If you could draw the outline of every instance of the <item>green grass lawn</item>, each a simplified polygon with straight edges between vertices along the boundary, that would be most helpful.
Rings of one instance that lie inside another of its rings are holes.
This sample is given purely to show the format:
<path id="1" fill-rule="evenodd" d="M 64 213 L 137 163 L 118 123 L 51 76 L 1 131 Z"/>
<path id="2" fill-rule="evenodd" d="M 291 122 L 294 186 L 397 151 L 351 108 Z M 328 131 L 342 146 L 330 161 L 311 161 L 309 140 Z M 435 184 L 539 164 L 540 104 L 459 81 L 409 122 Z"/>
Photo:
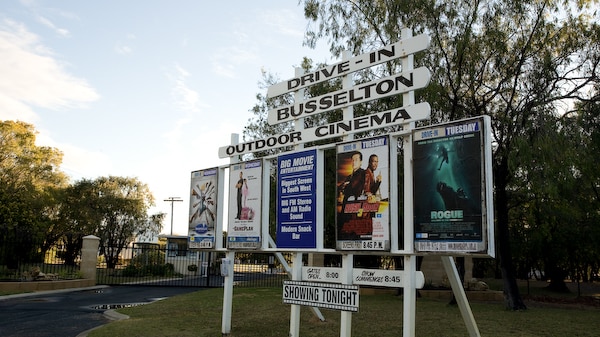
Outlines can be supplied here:
<path id="1" fill-rule="evenodd" d="M 193 293 L 177 296 L 146 305 L 118 310 L 122 314 L 130 315 L 129 319 L 113 322 L 91 332 L 89 337 L 146 336 L 221 336 L 221 324 L 223 289 L 218 288 L 197 291 Z M 506 310 L 503 303 L 474 303 L 470 305 L 482 336 L 502 337 L 507 336 L 600 336 L 600 309 L 596 307 L 576 308 L 572 306 L 562 307 L 542 305 L 531 305 L 528 310 L 515 312 Z M 234 288 L 231 337 L 244 337 L 289 336 L 290 305 L 282 304 L 282 288 Z M 352 336 L 402 336 L 403 308 L 402 297 L 388 294 L 361 295 L 359 312 L 352 315 Z M 416 324 L 416 336 L 429 337 L 469 336 L 458 308 L 441 301 L 421 298 L 417 301 Z M 320 309 L 327 321 L 321 322 L 308 307 L 302 307 L 300 331 L 300 336 L 339 336 L 340 312 Z"/>

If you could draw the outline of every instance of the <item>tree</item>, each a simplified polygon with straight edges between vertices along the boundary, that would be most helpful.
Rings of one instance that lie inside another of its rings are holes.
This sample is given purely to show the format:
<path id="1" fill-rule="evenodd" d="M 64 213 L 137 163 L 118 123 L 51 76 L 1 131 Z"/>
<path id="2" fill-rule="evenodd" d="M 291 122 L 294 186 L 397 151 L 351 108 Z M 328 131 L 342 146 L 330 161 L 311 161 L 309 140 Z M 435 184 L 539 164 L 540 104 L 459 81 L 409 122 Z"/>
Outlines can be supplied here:
<path id="1" fill-rule="evenodd" d="M 11 268 L 16 268 L 17 259 L 23 259 L 27 261 L 40 260 L 46 248 L 53 244 L 57 238 L 45 235 L 52 231 L 57 217 L 58 193 L 67 183 L 67 176 L 59 170 L 62 159 L 62 153 L 54 148 L 35 145 L 36 133 L 34 127 L 27 123 L 15 121 L 1 121 L 0 126 L 0 242 L 14 245 L 15 251 L 8 250 L 3 252 L 4 256 L 0 256 L 0 263 L 5 263 Z"/>
<path id="2" fill-rule="evenodd" d="M 119 261 L 119 257 L 123 249 L 138 236 L 151 232 L 156 233 L 160 232 L 165 214 L 161 213 L 150 216 L 147 215 L 148 209 L 154 205 L 154 199 L 147 185 L 134 178 L 110 176 L 97 178 L 92 184 L 91 193 L 87 195 L 89 201 L 88 208 L 80 219 L 94 221 L 96 234 L 100 239 L 100 249 L 109 269 L 115 268 Z"/>
<path id="3" fill-rule="evenodd" d="M 589 95 L 591 86 L 598 83 L 598 63 L 600 59 L 598 25 L 593 22 L 593 1 L 580 1 L 575 4 L 567 1 L 409 1 L 378 1 L 358 0 L 354 1 L 334 0 L 326 1 L 304 0 L 305 17 L 315 24 L 308 29 L 306 43 L 314 47 L 319 39 L 327 38 L 333 55 L 339 57 L 343 49 L 358 55 L 399 40 L 401 26 L 411 27 L 417 32 L 427 32 L 432 38 L 431 48 L 416 61 L 430 68 L 433 75 L 430 86 L 421 92 L 420 99 L 428 101 L 432 107 L 432 121 L 445 121 L 486 114 L 492 116 L 494 145 L 493 163 L 498 256 L 502 273 L 507 307 L 514 310 L 526 309 L 517 286 L 510 243 L 511 223 L 519 227 L 509 217 L 516 173 L 527 159 L 519 156 L 516 145 L 527 138 L 529 129 L 538 114 L 558 114 L 559 105 L 567 100 L 583 102 L 598 100 Z M 382 71 L 397 71 L 398 65 L 390 62 Z"/>
<path id="4" fill-rule="evenodd" d="M 83 242 L 83 237 L 87 235 L 98 235 L 98 225 L 101 221 L 102 215 L 99 211 L 97 196 L 98 196 L 94 180 L 82 179 L 64 189 L 61 200 L 60 217 L 60 223 L 63 225 L 61 234 L 61 238 L 64 249 L 61 256 L 66 265 L 74 265 L 80 252 Z"/>

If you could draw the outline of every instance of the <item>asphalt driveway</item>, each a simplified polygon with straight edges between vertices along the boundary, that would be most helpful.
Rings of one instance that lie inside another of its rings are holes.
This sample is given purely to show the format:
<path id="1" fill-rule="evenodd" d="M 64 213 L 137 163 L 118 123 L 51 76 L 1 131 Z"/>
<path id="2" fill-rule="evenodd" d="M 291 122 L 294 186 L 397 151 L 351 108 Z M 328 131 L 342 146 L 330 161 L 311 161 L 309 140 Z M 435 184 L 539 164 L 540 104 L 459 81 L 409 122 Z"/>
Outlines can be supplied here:
<path id="1" fill-rule="evenodd" d="M 0 296 L 0 336 L 5 337 L 75 337 L 86 331 L 111 321 L 104 312 L 108 310 L 128 305 L 151 302 L 180 294 L 188 293 L 201 290 L 203 288 L 193 287 L 166 287 L 144 286 L 116 286 L 112 287 L 101 286 L 75 290 L 44 292 L 6 296 Z"/>

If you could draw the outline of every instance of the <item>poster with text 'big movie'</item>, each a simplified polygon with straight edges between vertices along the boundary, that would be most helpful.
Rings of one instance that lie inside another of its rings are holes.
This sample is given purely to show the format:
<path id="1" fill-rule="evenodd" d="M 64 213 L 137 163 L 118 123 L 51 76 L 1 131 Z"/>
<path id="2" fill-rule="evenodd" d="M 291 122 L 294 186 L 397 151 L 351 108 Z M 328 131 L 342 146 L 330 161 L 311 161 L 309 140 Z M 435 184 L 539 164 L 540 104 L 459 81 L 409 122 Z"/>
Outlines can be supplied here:
<path id="1" fill-rule="evenodd" d="M 315 149 L 301 152 L 283 155 L 278 157 L 277 200 L 277 247 L 282 248 L 291 248 L 298 249 L 305 248 L 312 249 L 317 248 L 316 235 L 316 186 L 317 153 Z"/>
<path id="2" fill-rule="evenodd" d="M 337 145 L 337 215 L 336 219 L 337 229 L 337 250 L 389 250 L 390 245 L 389 182 L 389 137 L 378 137 L 376 138 L 364 139 Z"/>
<path id="3" fill-rule="evenodd" d="M 475 118 L 421 129 L 413 130 L 414 205 L 414 215 L 415 249 L 419 252 L 460 253 L 488 253 L 488 241 L 493 234 L 491 195 L 491 147 L 489 137 L 489 121 L 484 118 Z"/>
<path id="4" fill-rule="evenodd" d="M 217 203 L 217 187 L 218 171 L 217 167 L 205 170 L 193 171 L 191 174 L 191 188 L 189 214 L 189 248 L 202 248 L 209 249 L 214 247 L 215 239 L 215 226 Z"/>
<path id="5" fill-rule="evenodd" d="M 228 217 L 229 221 L 227 237 L 227 247 L 233 249 L 237 248 L 252 249 L 260 247 L 261 237 L 262 182 L 262 160 L 255 160 L 247 162 L 236 164 L 230 166 L 229 211 Z"/>

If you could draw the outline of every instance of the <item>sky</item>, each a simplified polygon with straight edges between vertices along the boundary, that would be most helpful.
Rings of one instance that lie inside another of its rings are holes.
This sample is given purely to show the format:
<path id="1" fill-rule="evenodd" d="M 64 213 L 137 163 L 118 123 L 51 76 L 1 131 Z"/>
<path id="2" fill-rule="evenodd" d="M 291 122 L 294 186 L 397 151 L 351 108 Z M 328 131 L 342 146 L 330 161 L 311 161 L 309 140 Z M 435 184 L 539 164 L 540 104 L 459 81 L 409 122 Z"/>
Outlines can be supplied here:
<path id="1" fill-rule="evenodd" d="M 302 45 L 307 24 L 297 0 L 209 1 L 182 0 L 172 1 L 144 0 L 117 1 L 43 0 L 3 0 L 0 5 L 0 120 L 20 120 L 34 125 L 37 132 L 37 145 L 58 148 L 64 155 L 61 170 L 70 176 L 71 182 L 111 175 L 137 178 L 148 185 L 157 203 L 149 213 L 164 212 L 166 216 L 162 233 L 170 234 L 173 217 L 173 235 L 187 235 L 190 185 L 190 172 L 228 164 L 229 159 L 218 159 L 218 148 L 231 144 L 231 133 L 242 134 L 258 94 L 267 90 L 259 87 L 263 70 L 276 75 L 282 80 L 293 78 L 295 68 L 305 55 L 317 62 L 332 62 L 324 45 L 313 50 Z M 163 200 L 178 196 L 184 202 L 174 202 L 171 215 L 171 203 Z"/>

